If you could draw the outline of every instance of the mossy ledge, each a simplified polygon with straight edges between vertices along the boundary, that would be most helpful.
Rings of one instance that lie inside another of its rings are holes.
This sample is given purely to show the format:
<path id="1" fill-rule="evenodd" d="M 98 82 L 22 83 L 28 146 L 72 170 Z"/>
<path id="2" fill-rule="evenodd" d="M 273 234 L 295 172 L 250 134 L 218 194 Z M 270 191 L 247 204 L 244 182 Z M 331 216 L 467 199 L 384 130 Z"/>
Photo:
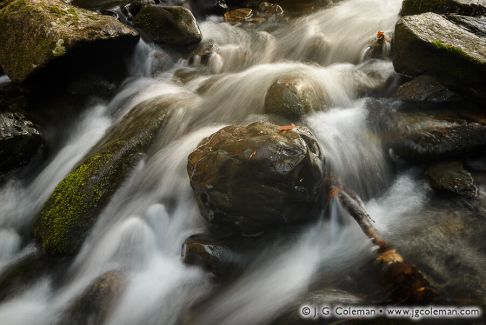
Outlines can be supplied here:
<path id="1" fill-rule="evenodd" d="M 57 256 L 68 256 L 73 255 L 78 251 L 91 228 L 96 221 L 99 214 L 109 201 L 114 193 L 121 185 L 135 165 L 139 162 L 159 131 L 165 124 L 169 116 L 171 101 L 166 99 L 160 99 L 153 101 L 141 103 L 116 124 L 84 160 L 62 181 L 58 185 L 48 200 L 34 223 L 33 232 L 47 254 Z"/>

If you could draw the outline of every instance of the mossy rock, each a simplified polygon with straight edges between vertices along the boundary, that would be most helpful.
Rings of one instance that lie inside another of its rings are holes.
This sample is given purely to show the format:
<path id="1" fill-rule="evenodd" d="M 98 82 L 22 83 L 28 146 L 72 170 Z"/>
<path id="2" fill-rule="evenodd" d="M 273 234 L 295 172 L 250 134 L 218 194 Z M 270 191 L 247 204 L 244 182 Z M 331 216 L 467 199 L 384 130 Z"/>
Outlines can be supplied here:
<path id="1" fill-rule="evenodd" d="M 73 255 L 78 251 L 91 228 L 97 220 L 97 216 L 106 205 L 114 193 L 122 184 L 134 167 L 141 159 L 159 131 L 164 125 L 169 116 L 169 105 L 174 102 L 169 98 L 161 98 L 141 103 L 111 128 L 105 136 L 76 168 L 62 181 L 58 185 L 46 203 L 35 221 L 33 229 L 34 235 L 40 242 L 47 254 L 59 256 Z"/>
<path id="2" fill-rule="evenodd" d="M 432 13 L 404 17 L 396 24 L 393 43 L 393 63 L 396 71 L 403 74 L 414 76 L 425 74 L 431 75 L 444 85 L 451 89 L 482 100 L 486 100 L 486 39 L 477 35 L 439 15 Z M 470 19 L 482 19 L 472 17 Z"/>
<path id="3" fill-rule="evenodd" d="M 101 325 L 106 320 L 121 294 L 126 286 L 125 279 L 122 273 L 118 271 L 110 271 L 101 275 L 92 282 L 82 293 L 82 294 L 73 301 L 65 312 L 58 325 L 66 324 L 79 325 L 91 324 L 94 325 Z"/>
<path id="4" fill-rule="evenodd" d="M 68 74 L 73 70 L 86 70 L 92 65 L 111 56 L 111 60 L 121 56 L 119 51 L 133 49 L 138 40 L 138 34 L 132 29 L 124 25 L 112 17 L 104 16 L 84 9 L 80 9 L 58 0 L 3 0 L 0 4 L 0 64 L 13 82 L 22 82 L 49 66 L 50 73 L 55 71 L 57 75 Z"/>
<path id="5" fill-rule="evenodd" d="M 133 21 L 136 27 L 140 29 L 143 37 L 150 41 L 158 43 L 180 46 L 185 46 L 199 43 L 202 39 L 202 35 L 196 20 L 191 11 L 186 8 L 179 6 L 171 6 L 163 7 L 154 5 L 150 5 L 142 8 Z"/>
<path id="6" fill-rule="evenodd" d="M 405 0 L 402 5 L 401 14 L 402 16 L 413 15 L 429 12 L 440 14 L 455 13 L 463 15 L 482 15 L 486 13 L 486 2 L 483 0 L 478 1 L 476 0 Z"/>

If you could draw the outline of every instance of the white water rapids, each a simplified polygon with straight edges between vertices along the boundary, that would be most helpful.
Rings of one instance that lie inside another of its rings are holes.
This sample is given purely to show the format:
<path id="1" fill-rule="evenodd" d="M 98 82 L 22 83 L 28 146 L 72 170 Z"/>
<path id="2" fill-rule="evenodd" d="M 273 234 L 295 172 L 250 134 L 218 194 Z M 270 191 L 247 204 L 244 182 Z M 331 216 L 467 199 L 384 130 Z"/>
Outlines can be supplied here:
<path id="1" fill-rule="evenodd" d="M 294 72 L 317 83 L 329 97 L 332 109 L 307 115 L 303 122 L 313 130 L 329 160 L 331 170 L 342 182 L 368 200 L 367 206 L 379 229 L 399 246 L 408 247 L 414 230 L 432 226 L 437 219 L 437 211 L 426 208 L 428 188 L 412 170 L 393 178 L 379 140 L 368 131 L 366 102 L 359 95 L 358 88 L 381 89 L 394 72 L 391 62 L 379 60 L 363 61 L 363 53 L 377 31 L 392 32 L 403 0 L 344 0 L 331 7 L 275 28 L 270 32 L 245 29 L 220 22 L 214 17 L 200 24 L 205 40 L 214 40 L 220 50 L 210 58 L 207 66 L 198 66 L 202 74 L 186 83 L 175 82 L 174 71 L 189 64 L 185 61 L 177 62 L 162 73 L 154 73 L 159 51 L 156 46 L 140 42 L 136 53 L 131 76 L 112 101 L 88 108 L 63 146 L 31 181 L 13 180 L 0 187 L 0 271 L 34 249 L 33 243 L 22 243 L 21 233 L 32 221 L 56 186 L 96 143 L 110 126 L 137 104 L 147 99 L 162 96 L 184 97 L 180 108 L 160 135 L 147 156 L 136 168 L 103 211 L 80 252 L 68 266 L 61 286 L 56 285 L 52 273 L 40 278 L 30 287 L 0 304 L 0 323 L 9 325 L 52 324 L 62 318 L 62 313 L 93 279 L 109 270 L 123 270 L 128 284 L 105 324 L 267 324 L 307 291 L 317 275 L 331 282 L 372 256 L 371 245 L 355 223 L 338 221 L 336 208 L 329 221 L 321 221 L 301 235 L 300 239 L 281 247 L 268 247 L 245 273 L 219 291 L 209 275 L 199 268 L 183 265 L 180 255 L 182 242 L 192 234 L 204 232 L 205 224 L 198 211 L 186 171 L 187 157 L 202 139 L 226 125 L 265 119 L 262 113 L 266 91 L 277 77 Z M 410 257 L 421 252 L 428 257 L 439 246 L 420 248 L 417 243 L 403 252 Z M 439 251 L 460 254 L 468 250 L 470 243 L 461 242 L 453 247 L 447 244 Z M 467 257 L 463 262 L 475 268 L 486 265 L 484 257 Z M 212 297 L 189 318 L 191 307 L 203 297 Z M 437 260 L 432 267 L 447 275 L 446 261 Z M 208 82 L 212 83 L 205 92 L 197 90 Z"/>

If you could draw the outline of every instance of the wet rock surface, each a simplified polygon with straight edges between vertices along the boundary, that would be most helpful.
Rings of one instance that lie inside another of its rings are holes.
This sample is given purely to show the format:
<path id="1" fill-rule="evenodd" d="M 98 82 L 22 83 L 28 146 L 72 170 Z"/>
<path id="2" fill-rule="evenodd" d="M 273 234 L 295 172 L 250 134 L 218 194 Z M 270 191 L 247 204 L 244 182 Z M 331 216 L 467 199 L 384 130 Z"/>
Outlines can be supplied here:
<path id="1" fill-rule="evenodd" d="M 458 100 L 460 97 L 441 84 L 434 78 L 426 75 L 421 75 L 401 85 L 395 95 L 399 100 L 414 102 L 424 102 L 422 101 L 438 103 Z"/>
<path id="2" fill-rule="evenodd" d="M 199 43 L 202 39 L 202 35 L 196 20 L 191 11 L 186 8 L 179 6 L 169 6 L 165 7 L 150 5 L 142 8 L 133 21 L 136 27 L 141 28 L 142 36 L 152 42 L 181 46 L 191 45 Z"/>
<path id="3" fill-rule="evenodd" d="M 174 102 L 169 99 L 163 98 L 139 104 L 134 108 L 107 132 L 104 138 L 97 144 L 83 161 L 58 185 L 48 200 L 34 223 L 33 232 L 47 254 L 59 256 L 71 255 L 77 252 L 95 221 L 98 215 L 138 162 L 168 118 L 169 114 L 168 107 Z"/>
<path id="4" fill-rule="evenodd" d="M 201 212 L 204 218 L 212 224 L 234 228 L 246 233 L 255 233 L 270 228 L 275 228 L 289 223 L 309 220 L 319 215 L 319 209 L 322 204 L 323 176 L 322 155 L 318 143 L 309 131 L 302 127 L 279 128 L 279 126 L 265 122 L 257 122 L 246 126 L 231 126 L 224 128 L 202 141 L 194 152 L 190 154 L 188 164 L 188 174 Z"/>
<path id="5" fill-rule="evenodd" d="M 36 126 L 23 114 L 18 112 L 13 113 L 0 113 L 0 173 L 9 171 L 27 164 L 32 158 L 42 150 L 43 145 L 43 141 L 40 133 Z"/>
<path id="6" fill-rule="evenodd" d="M 446 163 L 438 163 L 429 167 L 425 170 L 425 174 L 429 180 L 431 187 L 438 191 L 451 193 L 470 199 L 475 199 L 479 195 L 477 187 L 475 186 L 473 177 L 468 171 L 464 169 L 463 165 L 459 160 Z"/>
<path id="7" fill-rule="evenodd" d="M 475 0 L 430 0 L 426 1 L 420 0 L 404 0 L 400 14 L 403 16 L 420 14 L 427 12 L 432 12 L 440 14 L 455 13 L 466 15 L 482 15 L 486 13 L 486 1 L 482 0 L 477 1 Z"/>
<path id="8" fill-rule="evenodd" d="M 414 76 L 424 74 L 428 74 L 437 78 L 441 83 L 450 88 L 484 100 L 486 96 L 485 76 L 486 72 L 486 39 L 439 15 L 432 13 L 404 17 L 396 24 L 393 45 L 393 63 L 397 72 Z M 473 18 L 468 19 L 481 20 L 485 18 Z"/>
<path id="9" fill-rule="evenodd" d="M 291 75 L 278 78 L 268 90 L 265 98 L 264 109 L 265 113 L 280 115 L 292 119 L 296 119 L 301 117 L 306 114 L 317 111 L 324 110 L 329 106 L 329 101 L 321 88 L 315 83 L 307 78 L 296 75 Z"/>
<path id="10" fill-rule="evenodd" d="M 91 324 L 103 324 L 109 315 L 112 308 L 113 308 L 125 287 L 124 275 L 118 271 L 109 271 L 96 278 L 82 293 L 82 294 L 73 301 L 67 311 L 65 311 L 61 321 L 58 323 L 59 325 L 66 324 L 80 325 Z"/>
<path id="11" fill-rule="evenodd" d="M 120 57 L 120 53 L 129 53 L 134 47 L 138 40 L 138 33 L 111 17 L 103 16 L 93 12 L 78 8 L 57 0 L 7 0 L 0 3 L 0 28 L 2 32 L 0 36 L 0 63 L 11 80 L 17 82 L 23 82 L 48 70 L 50 80 L 62 79 L 67 78 L 68 72 L 72 73 L 90 68 L 102 68 L 106 62 L 110 62 L 112 66 L 118 67 L 114 62 L 125 60 Z M 80 67 L 79 62 L 85 63 Z"/>
<path id="12" fill-rule="evenodd" d="M 395 142 L 391 147 L 395 155 L 404 160 L 411 162 L 416 162 L 431 161 L 460 155 L 484 149 L 486 145 L 486 126 L 476 123 L 450 123 L 447 124 L 429 127 L 414 131 Z"/>

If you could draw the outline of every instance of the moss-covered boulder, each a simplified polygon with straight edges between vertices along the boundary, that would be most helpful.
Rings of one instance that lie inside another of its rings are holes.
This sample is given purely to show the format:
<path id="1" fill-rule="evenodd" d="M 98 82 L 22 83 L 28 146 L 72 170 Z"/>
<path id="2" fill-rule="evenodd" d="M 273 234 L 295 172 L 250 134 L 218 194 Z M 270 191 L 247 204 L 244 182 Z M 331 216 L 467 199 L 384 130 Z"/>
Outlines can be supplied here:
<path id="1" fill-rule="evenodd" d="M 110 271 L 101 275 L 97 278 L 71 303 L 58 324 L 60 325 L 64 324 L 81 325 L 89 324 L 100 325 L 106 320 L 122 293 L 125 287 L 125 280 L 123 274 L 117 271 Z"/>
<path id="2" fill-rule="evenodd" d="M 46 203 L 36 220 L 33 229 L 34 235 L 39 241 L 47 254 L 61 256 L 75 254 L 82 244 L 92 226 L 96 221 L 98 215 L 138 162 L 168 118 L 169 114 L 169 107 L 174 101 L 168 98 L 160 98 L 138 105 L 119 122 L 112 127 L 105 136 L 76 168 L 62 181 L 58 185 Z"/>
<path id="3" fill-rule="evenodd" d="M 40 133 L 36 126 L 21 113 L 17 112 L 11 113 L 0 113 L 0 173 L 8 171 L 22 166 L 28 163 L 43 147 L 43 141 Z"/>
<path id="4" fill-rule="evenodd" d="M 321 87 L 316 83 L 304 76 L 294 75 L 286 75 L 278 78 L 270 87 L 267 92 L 265 97 L 264 108 L 265 113 L 278 115 L 286 117 L 290 119 L 298 119 L 304 115 L 315 111 L 324 110 L 329 107 L 329 100 Z"/>
<path id="5" fill-rule="evenodd" d="M 433 13 L 427 13 L 419 15 L 403 17 L 396 25 L 393 43 L 393 63 L 397 72 L 414 76 L 424 74 L 428 74 L 435 77 L 444 85 L 451 88 L 482 99 L 486 99 L 486 38 L 477 35 L 461 25 L 456 24 L 441 16 Z M 472 19 L 484 19 L 484 18 L 470 18 Z"/>
<path id="6" fill-rule="evenodd" d="M 475 186 L 473 177 L 468 171 L 464 169 L 462 162 L 458 161 L 453 161 L 451 162 L 443 163 L 443 162 L 431 165 L 425 170 L 425 174 L 427 177 L 432 188 L 440 192 L 451 193 L 470 199 L 478 198 L 479 192 L 476 186 Z"/>
<path id="7" fill-rule="evenodd" d="M 77 8 L 59 0 L 5 0 L 0 3 L 0 64 L 11 79 L 16 82 L 22 82 L 45 69 L 49 68 L 49 74 L 55 74 L 60 77 L 68 75 L 74 71 L 83 71 L 93 66 L 102 67 L 107 61 L 112 64 L 122 57 L 122 53 L 129 51 L 134 48 L 138 40 L 138 34 L 112 17 L 105 16 L 86 10 Z"/>
<path id="8" fill-rule="evenodd" d="M 169 6 L 165 7 L 150 5 L 142 8 L 138 14 L 133 20 L 136 27 L 140 29 L 143 37 L 148 40 L 153 42 L 181 46 L 185 46 L 199 43 L 202 39 L 202 35 L 196 20 L 191 11 L 186 8 L 179 6 Z"/>
<path id="9" fill-rule="evenodd" d="M 486 1 L 482 0 L 412 0 L 404 0 L 402 5 L 401 14 L 402 16 L 419 14 L 427 12 L 432 12 L 440 14 L 455 13 L 463 15 L 482 15 L 486 13 Z"/>
<path id="10" fill-rule="evenodd" d="M 235 229 L 243 233 L 255 233 L 293 223 L 311 220 L 320 214 L 322 203 L 324 199 L 322 194 L 324 181 L 323 158 L 319 145 L 310 131 L 303 127 L 288 126 L 282 127 L 266 122 L 257 122 L 247 125 L 233 125 L 224 128 L 202 141 L 194 152 L 190 154 L 188 162 L 188 173 L 202 216 L 212 224 Z"/>

